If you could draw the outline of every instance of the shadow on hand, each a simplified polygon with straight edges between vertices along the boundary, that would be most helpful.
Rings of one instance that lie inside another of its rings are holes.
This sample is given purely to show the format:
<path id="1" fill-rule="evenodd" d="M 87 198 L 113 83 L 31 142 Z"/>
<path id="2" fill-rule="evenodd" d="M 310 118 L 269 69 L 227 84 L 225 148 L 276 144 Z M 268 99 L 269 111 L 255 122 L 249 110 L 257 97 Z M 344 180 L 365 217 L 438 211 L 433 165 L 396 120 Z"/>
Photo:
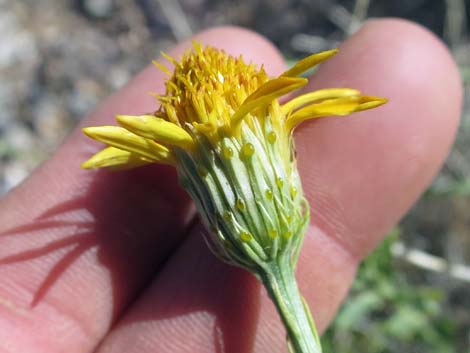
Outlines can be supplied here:
<path id="1" fill-rule="evenodd" d="M 73 270 L 74 262 L 90 250 L 96 249 L 99 264 L 106 267 L 111 276 L 113 297 L 113 318 L 121 312 L 152 278 L 184 236 L 188 227 L 190 203 L 185 193 L 177 184 L 177 177 L 175 171 L 168 167 L 152 165 L 124 172 L 114 173 L 104 170 L 99 170 L 84 191 L 71 198 L 49 208 L 29 223 L 23 224 L 2 232 L 0 237 L 23 236 L 27 249 L 0 258 L 0 265 L 31 260 L 61 249 L 66 253 L 51 269 L 35 292 L 31 302 L 32 307 L 36 306 L 60 279 L 64 271 Z"/>
<path id="2" fill-rule="evenodd" d="M 49 208 L 33 220 L 0 233 L 0 237 L 21 237 L 26 249 L 0 258 L 0 264 L 11 264 L 36 259 L 59 250 L 65 253 L 52 267 L 33 294 L 30 307 L 37 306 L 62 278 L 65 271 L 75 271 L 74 262 L 89 251 L 96 251 L 99 264 L 109 271 L 112 285 L 113 323 L 119 318 L 123 312 L 148 285 L 159 271 L 164 277 L 166 261 L 179 245 L 183 248 L 195 247 L 189 251 L 192 255 L 182 262 L 180 272 L 168 279 L 175 285 L 165 286 L 162 300 L 149 310 L 128 320 L 126 316 L 119 325 L 125 325 L 131 322 L 159 321 L 168 318 L 176 318 L 203 311 L 213 317 L 214 322 L 210 332 L 217 352 L 237 353 L 251 351 L 253 343 L 259 309 L 259 285 L 255 278 L 244 270 L 223 264 L 210 253 L 199 232 L 180 245 L 192 225 L 189 198 L 177 184 L 177 176 L 173 169 L 152 165 L 124 172 L 112 173 L 105 170 L 98 171 L 84 192 Z M 179 261 L 179 250 L 168 264 Z M 164 307 L 163 312 L 153 310 Z M 83 283 L 89 286 L 97 285 L 92 283 Z M 192 332 L 187 332 L 188 340 Z"/>

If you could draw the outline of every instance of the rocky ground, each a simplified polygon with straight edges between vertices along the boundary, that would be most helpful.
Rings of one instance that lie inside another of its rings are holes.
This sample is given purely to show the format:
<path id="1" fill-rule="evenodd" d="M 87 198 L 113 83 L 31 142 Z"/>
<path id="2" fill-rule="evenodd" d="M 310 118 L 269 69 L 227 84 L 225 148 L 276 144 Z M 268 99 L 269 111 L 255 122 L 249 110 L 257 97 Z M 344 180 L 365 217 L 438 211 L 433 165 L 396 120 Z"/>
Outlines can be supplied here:
<path id="1" fill-rule="evenodd" d="M 165 49 L 179 40 L 207 27 L 225 24 L 236 24 L 258 30 L 278 45 L 288 58 L 298 58 L 308 53 L 328 48 L 356 30 L 363 21 L 370 17 L 399 16 L 424 24 L 447 42 L 459 63 L 467 89 L 465 113 L 457 142 L 444 168 L 427 194 L 418 204 L 402 224 L 404 244 L 444 260 L 468 267 L 470 260 L 470 44 L 469 28 L 470 0 L 443 0 L 389 1 L 350 0 L 338 1 L 266 0 L 250 1 L 182 0 L 178 1 L 152 0 L 0 0 L 0 196 L 19 183 L 42 161 L 47 158 L 78 121 L 103 98 L 126 83 L 131 77 Z M 470 306 L 467 282 L 442 274 L 431 280 L 445 287 L 451 299 L 449 307 L 461 316 L 462 325 L 470 325 L 470 319 L 464 310 Z M 430 264 L 425 261 L 420 268 L 423 277 L 435 276 Z"/>

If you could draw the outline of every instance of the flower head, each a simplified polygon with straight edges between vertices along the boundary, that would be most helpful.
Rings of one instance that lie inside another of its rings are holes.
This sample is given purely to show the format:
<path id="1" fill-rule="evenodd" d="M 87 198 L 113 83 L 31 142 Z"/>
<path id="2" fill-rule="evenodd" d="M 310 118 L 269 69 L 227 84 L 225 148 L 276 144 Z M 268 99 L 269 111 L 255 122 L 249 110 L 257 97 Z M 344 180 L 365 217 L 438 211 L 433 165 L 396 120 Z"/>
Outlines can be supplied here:
<path id="1" fill-rule="evenodd" d="M 304 229 L 309 219 L 309 207 L 303 195 L 295 158 L 292 132 L 302 121 L 332 115 L 344 115 L 378 106 L 386 102 L 383 98 L 362 95 L 356 89 L 344 88 L 324 89 L 300 95 L 281 105 L 278 98 L 304 86 L 309 81 L 299 76 L 312 67 L 336 54 L 337 50 L 330 50 L 307 57 L 276 78 L 269 78 L 264 69 L 245 63 L 241 57 L 236 58 L 214 48 L 194 44 L 194 50 L 186 53 L 180 61 L 166 56 L 175 66 L 173 73 L 159 63 L 154 64 L 170 76 L 166 83 L 166 94 L 157 97 L 161 107 L 154 113 L 136 116 L 117 115 L 116 119 L 120 126 L 87 127 L 83 130 L 89 137 L 110 145 L 82 164 L 83 169 L 105 167 L 113 169 L 132 168 L 151 163 L 163 163 L 175 166 L 182 185 L 192 197 L 207 228 L 206 240 L 215 254 L 225 261 L 248 269 L 262 281 L 276 306 L 286 328 L 290 350 L 296 353 L 321 353 L 321 346 L 308 307 L 299 292 L 294 277 L 294 269 L 303 239 Z"/>
<path id="2" fill-rule="evenodd" d="M 336 54 L 337 50 L 326 51 L 307 57 L 278 77 L 269 78 L 264 69 L 244 62 L 242 57 L 235 58 L 218 49 L 194 44 L 193 50 L 186 53 L 180 61 L 167 57 L 175 66 L 173 73 L 159 63 L 154 63 L 171 77 L 166 82 L 166 94 L 156 97 L 161 105 L 155 113 L 137 116 L 117 115 L 116 120 L 120 126 L 87 127 L 83 130 L 89 137 L 110 145 L 83 163 L 82 168 L 130 168 L 152 163 L 165 163 L 176 167 L 182 185 L 192 197 L 209 232 L 207 240 L 214 252 L 224 260 L 260 273 L 268 263 L 284 256 L 295 263 L 303 237 L 304 228 L 308 221 L 308 205 L 303 195 L 295 160 L 292 132 L 297 125 L 306 120 L 332 115 L 344 115 L 378 106 L 386 101 L 382 98 L 361 95 L 356 89 L 344 88 L 324 89 L 300 95 L 283 104 L 277 99 L 304 86 L 308 80 L 299 76 L 312 67 Z"/>

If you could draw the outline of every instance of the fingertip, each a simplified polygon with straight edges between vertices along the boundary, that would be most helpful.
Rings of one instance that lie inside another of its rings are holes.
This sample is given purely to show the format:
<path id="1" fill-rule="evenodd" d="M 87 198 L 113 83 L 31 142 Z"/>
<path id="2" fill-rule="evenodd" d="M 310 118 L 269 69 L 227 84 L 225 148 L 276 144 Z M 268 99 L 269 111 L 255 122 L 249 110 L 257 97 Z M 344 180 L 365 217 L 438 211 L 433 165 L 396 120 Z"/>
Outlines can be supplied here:
<path id="1" fill-rule="evenodd" d="M 420 25 L 406 20 L 390 18 L 391 19 L 370 20 L 353 36 L 340 47 L 340 53 L 323 65 L 308 86 L 309 90 L 327 87 L 351 87 L 361 90 L 363 94 L 383 97 L 388 100 L 388 104 L 368 112 L 356 114 L 347 121 L 338 123 L 351 131 L 358 123 L 367 128 L 368 124 L 382 124 L 382 132 L 397 142 L 405 142 L 412 149 L 411 143 L 413 139 L 416 156 L 422 155 L 422 160 L 432 161 L 435 170 L 442 163 L 453 141 L 461 114 L 463 95 L 463 87 L 458 68 L 449 50 L 440 39 L 427 29 Z M 328 121 L 318 121 L 318 125 L 328 124 Z M 310 133 L 301 129 L 299 135 Z M 306 130 L 311 130 L 307 125 Z"/>
<path id="2" fill-rule="evenodd" d="M 363 94 L 387 98 L 389 102 L 383 106 L 345 118 L 329 118 L 301 126 L 296 135 L 300 167 L 308 197 L 317 205 L 317 222 L 327 232 L 345 238 L 341 241 L 360 257 L 369 251 L 376 243 L 403 215 L 432 180 L 447 155 L 454 138 L 461 112 L 462 100 L 462 85 L 457 67 L 448 49 L 435 35 L 421 26 L 404 20 L 394 19 L 382 19 L 367 22 L 364 27 L 342 45 L 339 54 L 321 66 L 308 86 L 308 90 L 330 87 L 349 87 L 361 90 Z"/>
<path id="3" fill-rule="evenodd" d="M 330 81 L 333 77 L 338 85 L 351 85 L 362 90 L 364 94 L 372 94 L 388 98 L 392 104 L 404 105 L 408 103 L 404 94 L 411 100 L 429 100 L 429 105 L 443 111 L 449 111 L 449 115 L 440 115 L 436 118 L 453 118 L 446 121 L 447 129 L 456 128 L 460 116 L 459 111 L 462 105 L 463 87 L 458 68 L 449 50 L 436 35 L 424 27 L 416 23 L 401 19 L 390 18 L 369 21 L 353 36 L 340 47 L 340 54 L 323 65 L 319 73 L 315 78 L 315 86 L 324 84 L 324 79 Z"/>
<path id="4" fill-rule="evenodd" d="M 377 112 L 391 120 L 398 114 L 413 121 L 402 123 L 404 139 L 420 135 L 422 137 L 414 141 L 420 150 L 415 151 L 418 158 L 429 161 L 434 165 L 433 170 L 436 171 L 444 159 L 454 139 L 461 113 L 463 94 L 463 88 L 459 71 L 450 51 L 436 35 L 424 27 L 416 23 L 401 19 L 390 18 L 368 22 L 358 34 L 344 46 L 363 47 L 362 52 L 357 55 L 358 61 L 364 60 L 367 74 L 357 82 L 361 89 L 363 85 L 372 94 L 382 95 L 391 101 Z M 399 129 L 396 138 L 401 140 Z M 414 133 L 408 129 L 415 129 Z"/>
<path id="5" fill-rule="evenodd" d="M 437 91 L 440 97 L 445 91 L 453 96 L 454 102 L 461 103 L 463 94 L 462 83 L 457 64 L 455 62 L 450 51 L 442 41 L 431 31 L 419 24 L 406 20 L 394 18 L 369 21 L 358 34 L 359 44 L 364 43 L 370 47 L 375 46 L 375 51 L 383 51 L 395 55 L 388 55 L 389 60 L 383 62 L 389 67 L 395 67 L 394 72 L 400 71 L 401 77 L 410 77 L 409 83 L 421 89 L 429 89 L 431 94 Z"/>

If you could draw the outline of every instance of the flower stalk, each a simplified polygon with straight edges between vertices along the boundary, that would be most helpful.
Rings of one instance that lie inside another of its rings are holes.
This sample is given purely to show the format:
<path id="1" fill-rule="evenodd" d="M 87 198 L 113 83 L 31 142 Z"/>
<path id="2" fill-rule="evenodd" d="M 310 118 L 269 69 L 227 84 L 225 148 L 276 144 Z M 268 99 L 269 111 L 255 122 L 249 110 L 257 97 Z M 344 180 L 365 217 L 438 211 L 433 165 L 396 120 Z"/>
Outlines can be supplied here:
<path id="1" fill-rule="evenodd" d="M 322 351 L 319 337 L 308 307 L 299 290 L 295 277 L 292 262 L 285 258 L 281 258 L 279 262 L 275 262 L 269 265 L 267 272 L 260 277 L 263 284 L 276 307 L 287 332 L 287 336 L 288 346 L 291 353 L 321 353 Z"/>

